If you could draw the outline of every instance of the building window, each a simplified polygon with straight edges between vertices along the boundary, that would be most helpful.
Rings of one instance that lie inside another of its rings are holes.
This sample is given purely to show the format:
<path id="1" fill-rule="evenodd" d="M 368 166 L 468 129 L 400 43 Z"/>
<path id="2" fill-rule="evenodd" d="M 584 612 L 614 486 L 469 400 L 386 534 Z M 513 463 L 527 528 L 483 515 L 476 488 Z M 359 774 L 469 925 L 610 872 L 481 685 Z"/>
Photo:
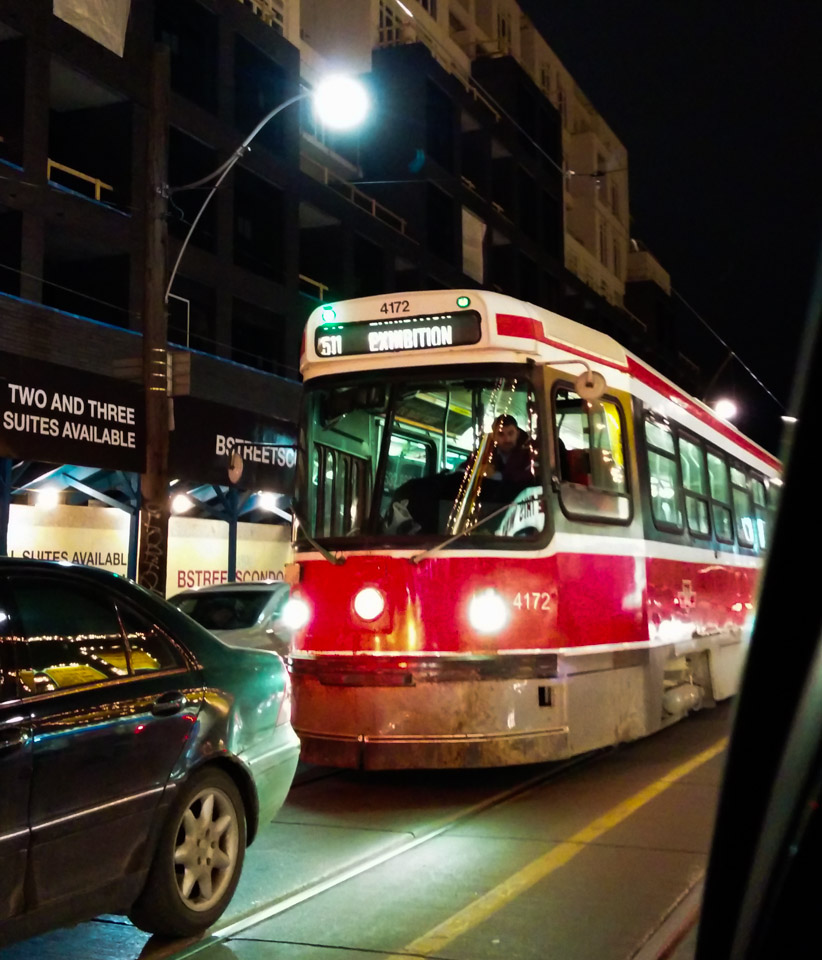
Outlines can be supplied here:
<path id="1" fill-rule="evenodd" d="M 612 182 L 611 187 L 611 208 L 616 217 L 619 218 L 619 197 L 618 186 Z"/>
<path id="2" fill-rule="evenodd" d="M 284 365 L 283 344 L 284 322 L 282 316 L 258 306 L 235 298 L 233 304 L 231 331 L 231 359 L 236 362 L 271 373 L 287 374 L 288 368 Z"/>
<path id="3" fill-rule="evenodd" d="M 234 175 L 234 263 L 261 276 L 274 280 L 281 280 L 283 276 L 284 244 L 284 195 L 282 190 L 239 167 Z"/>
<path id="4" fill-rule="evenodd" d="M 599 230 L 599 256 L 602 263 L 607 266 L 607 233 L 605 223 L 600 223 Z"/>
<path id="5" fill-rule="evenodd" d="M 463 273 L 480 283 L 484 283 L 484 241 L 486 230 L 486 225 L 484 221 L 466 207 L 462 206 L 462 265 Z"/>
<path id="6" fill-rule="evenodd" d="M 167 43 L 171 51 L 170 64 L 172 90 L 213 113 L 217 110 L 218 54 L 218 17 L 195 2 L 155 3 L 155 37 Z"/>
<path id="7" fill-rule="evenodd" d="M 432 18 L 436 19 L 437 13 L 437 0 L 419 0 L 420 6 L 429 13 Z"/>
<path id="8" fill-rule="evenodd" d="M 497 24 L 499 47 L 501 53 L 509 52 L 511 45 L 511 19 L 509 13 L 498 12 L 497 17 Z"/>
<path id="9" fill-rule="evenodd" d="M 616 238 L 613 242 L 612 253 L 613 251 L 613 271 L 616 276 L 621 276 L 621 265 L 619 244 Z"/>

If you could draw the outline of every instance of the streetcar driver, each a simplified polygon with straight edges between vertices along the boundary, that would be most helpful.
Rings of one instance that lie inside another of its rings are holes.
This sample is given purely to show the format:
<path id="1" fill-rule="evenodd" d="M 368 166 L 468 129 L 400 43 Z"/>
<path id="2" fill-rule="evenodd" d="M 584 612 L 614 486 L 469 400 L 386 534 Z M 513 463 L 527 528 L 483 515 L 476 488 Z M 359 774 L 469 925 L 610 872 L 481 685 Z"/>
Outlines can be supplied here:
<path id="1" fill-rule="evenodd" d="M 410 535 L 418 533 L 445 533 L 444 521 L 462 489 L 466 472 L 472 469 L 476 453 L 462 463 L 455 472 L 410 479 L 394 492 L 389 509 L 383 520 L 383 531 L 393 534 Z M 535 469 L 526 431 L 520 429 L 514 416 L 505 414 L 497 417 L 492 426 L 488 452 L 478 470 L 484 480 L 493 481 L 485 486 L 490 506 L 511 503 L 523 489 L 534 484 Z"/>
<path id="2" fill-rule="evenodd" d="M 514 416 L 510 414 L 497 416 L 492 427 L 494 446 L 490 459 L 483 469 L 484 477 L 500 480 L 508 484 L 523 486 L 532 484 L 534 474 L 531 453 L 526 443 L 528 436 L 524 430 L 520 429 Z"/>

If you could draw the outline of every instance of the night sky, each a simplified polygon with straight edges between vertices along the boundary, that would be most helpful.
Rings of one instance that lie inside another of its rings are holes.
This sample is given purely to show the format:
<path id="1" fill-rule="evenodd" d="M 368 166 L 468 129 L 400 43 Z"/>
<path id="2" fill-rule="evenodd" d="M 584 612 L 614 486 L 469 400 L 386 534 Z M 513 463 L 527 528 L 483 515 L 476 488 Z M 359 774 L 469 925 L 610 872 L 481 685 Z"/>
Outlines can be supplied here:
<path id="1" fill-rule="evenodd" d="M 789 405 L 796 359 L 807 314 L 822 232 L 822 3 L 806 0 L 731 2 L 716 0 L 518 0 L 583 91 L 629 151 L 631 235 L 643 241 L 670 274 L 674 290 L 719 334 L 785 407 Z M 763 444 L 777 452 L 783 409 L 733 360 L 726 365 L 711 394 L 731 394 L 745 410 L 736 423 Z M 698 361 L 709 381 L 728 353 L 692 315 L 680 328 L 680 349 Z"/>

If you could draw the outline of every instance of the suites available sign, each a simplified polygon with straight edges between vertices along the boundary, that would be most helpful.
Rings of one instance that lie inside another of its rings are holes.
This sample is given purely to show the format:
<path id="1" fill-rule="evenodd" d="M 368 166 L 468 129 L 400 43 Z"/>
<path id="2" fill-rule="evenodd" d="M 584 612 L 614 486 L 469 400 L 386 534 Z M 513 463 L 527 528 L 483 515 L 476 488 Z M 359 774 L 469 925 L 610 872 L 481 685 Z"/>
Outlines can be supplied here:
<path id="1" fill-rule="evenodd" d="M 144 468 L 144 406 L 142 388 L 127 382 L 79 371 L 68 367 L 0 353 L 0 456 L 141 472 Z"/>

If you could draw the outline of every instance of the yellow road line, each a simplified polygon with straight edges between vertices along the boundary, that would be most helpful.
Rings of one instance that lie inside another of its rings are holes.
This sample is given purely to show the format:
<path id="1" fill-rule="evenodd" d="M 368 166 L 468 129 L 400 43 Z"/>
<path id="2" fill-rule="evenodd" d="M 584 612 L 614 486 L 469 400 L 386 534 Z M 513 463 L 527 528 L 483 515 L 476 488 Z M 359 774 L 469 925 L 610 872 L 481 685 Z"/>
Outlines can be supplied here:
<path id="1" fill-rule="evenodd" d="M 407 960 L 408 955 L 427 956 L 438 952 L 462 934 L 475 927 L 554 871 L 567 863 L 594 841 L 626 819 L 678 781 L 722 752 L 727 746 L 728 738 L 723 738 L 711 747 L 672 770 L 666 775 L 616 806 L 583 828 L 566 841 L 562 842 L 445 921 L 405 947 L 400 954 L 391 955 L 387 960 Z"/>

